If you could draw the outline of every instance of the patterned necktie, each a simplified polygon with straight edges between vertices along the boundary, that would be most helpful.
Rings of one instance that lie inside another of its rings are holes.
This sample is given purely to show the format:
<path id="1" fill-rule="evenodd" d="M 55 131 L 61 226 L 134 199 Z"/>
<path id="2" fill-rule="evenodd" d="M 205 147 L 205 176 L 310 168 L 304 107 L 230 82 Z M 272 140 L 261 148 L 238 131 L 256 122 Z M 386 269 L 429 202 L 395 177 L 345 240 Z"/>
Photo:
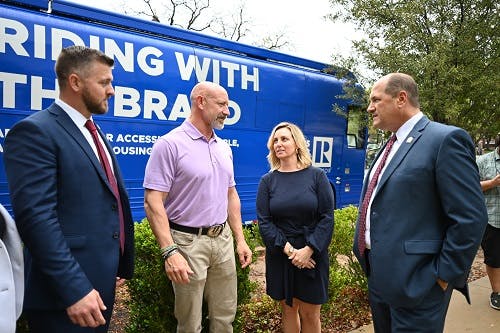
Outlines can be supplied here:
<path id="1" fill-rule="evenodd" d="M 358 247 L 360 255 L 363 256 L 366 248 L 365 234 L 366 232 L 366 218 L 367 212 L 371 197 L 376 186 L 377 185 L 379 176 L 386 162 L 388 156 L 396 139 L 397 139 L 394 133 L 390 138 L 386 146 L 382 157 L 376 169 L 370 182 L 369 183 L 362 202 L 360 214 L 359 219 L 359 230 L 357 242 Z"/>
<path id="2" fill-rule="evenodd" d="M 108 180 L 115 196 L 117 200 L 118 206 L 118 210 L 120 226 L 120 247 L 122 254 L 124 250 L 125 237 L 124 232 L 124 222 L 122 206 L 116 179 L 113 173 L 104 148 L 101 143 L 99 139 L 97 130 L 94 124 L 90 119 L 86 121 L 85 126 L 90 132 L 92 136 L 94 142 L 97 148 L 100 162 L 106 174 Z"/>

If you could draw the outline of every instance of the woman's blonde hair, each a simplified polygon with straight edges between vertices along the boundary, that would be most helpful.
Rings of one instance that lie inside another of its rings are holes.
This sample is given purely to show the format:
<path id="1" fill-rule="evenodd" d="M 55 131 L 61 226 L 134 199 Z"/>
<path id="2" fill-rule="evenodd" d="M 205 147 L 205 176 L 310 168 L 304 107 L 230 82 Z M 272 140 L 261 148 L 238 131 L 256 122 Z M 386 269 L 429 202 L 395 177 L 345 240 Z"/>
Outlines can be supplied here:
<path id="1" fill-rule="evenodd" d="M 307 147 L 307 142 L 301 129 L 296 125 L 292 123 L 286 122 L 282 122 L 275 126 L 270 135 L 267 144 L 269 151 L 267 157 L 270 167 L 270 171 L 277 170 L 280 166 L 280 160 L 276 156 L 274 150 L 274 136 L 277 130 L 283 128 L 287 128 L 289 129 L 297 147 L 296 151 L 298 163 L 299 168 L 305 168 L 309 167 L 312 163 L 311 155 Z"/>

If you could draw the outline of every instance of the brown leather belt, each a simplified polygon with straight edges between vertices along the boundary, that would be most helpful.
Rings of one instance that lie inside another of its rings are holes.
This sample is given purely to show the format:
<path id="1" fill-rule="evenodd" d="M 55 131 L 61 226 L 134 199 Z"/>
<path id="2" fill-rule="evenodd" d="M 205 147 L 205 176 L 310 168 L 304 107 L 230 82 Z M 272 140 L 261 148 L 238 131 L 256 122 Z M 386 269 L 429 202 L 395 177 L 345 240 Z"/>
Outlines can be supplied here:
<path id="1" fill-rule="evenodd" d="M 216 237 L 220 235 L 223 231 L 225 227 L 226 223 L 226 222 L 212 226 L 208 227 L 203 227 L 199 228 L 181 225 L 173 222 L 169 220 L 169 224 L 171 229 L 183 232 L 199 235 L 206 235 L 210 237 Z"/>

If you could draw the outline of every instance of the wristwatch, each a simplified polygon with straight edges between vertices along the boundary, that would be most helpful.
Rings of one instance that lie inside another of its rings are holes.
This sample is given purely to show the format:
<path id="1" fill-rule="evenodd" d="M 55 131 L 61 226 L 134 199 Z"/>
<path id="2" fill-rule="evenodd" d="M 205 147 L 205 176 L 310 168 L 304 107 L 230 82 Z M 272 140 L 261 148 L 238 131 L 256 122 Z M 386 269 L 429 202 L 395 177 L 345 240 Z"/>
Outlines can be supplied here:
<path id="1" fill-rule="evenodd" d="M 295 250 L 292 245 L 290 245 L 287 251 L 288 253 L 288 255 L 292 255 Z"/>

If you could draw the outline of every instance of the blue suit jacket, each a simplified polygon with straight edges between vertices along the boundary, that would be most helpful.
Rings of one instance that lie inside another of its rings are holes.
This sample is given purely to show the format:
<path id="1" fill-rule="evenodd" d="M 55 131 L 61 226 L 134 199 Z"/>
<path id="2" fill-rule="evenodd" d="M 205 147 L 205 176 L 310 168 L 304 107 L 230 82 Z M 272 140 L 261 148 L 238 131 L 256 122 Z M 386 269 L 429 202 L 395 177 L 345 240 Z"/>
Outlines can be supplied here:
<path id="1" fill-rule="evenodd" d="M 12 205 L 19 232 L 26 247 L 25 260 L 26 293 L 24 307 L 28 309 L 64 309 L 73 304 L 94 289 L 98 290 L 108 309 L 113 306 L 116 277 L 131 278 L 133 271 L 133 225 L 128 198 L 116 159 L 108 143 L 107 147 L 112 157 L 124 213 L 126 241 L 124 255 L 119 254 L 119 223 L 117 202 L 98 159 L 87 141 L 68 115 L 55 103 L 47 109 L 36 113 L 18 122 L 6 136 L 4 158 Z"/>
<path id="2" fill-rule="evenodd" d="M 355 242 L 354 251 L 366 274 L 369 274 L 370 286 L 380 292 L 387 303 L 394 307 L 410 307 L 418 304 L 436 283 L 438 277 L 450 283 L 451 286 L 463 292 L 468 300 L 467 279 L 470 267 L 478 249 L 487 220 L 486 209 L 479 182 L 478 170 L 475 161 L 474 145 L 468 134 L 463 129 L 432 122 L 424 116 L 415 126 L 387 166 L 381 177 L 371 205 L 370 223 L 371 251 L 370 272 L 367 271 L 365 256 L 361 257 Z M 361 197 L 366 192 L 367 180 L 366 178 Z M 358 238 L 358 227 L 354 237 Z"/>

